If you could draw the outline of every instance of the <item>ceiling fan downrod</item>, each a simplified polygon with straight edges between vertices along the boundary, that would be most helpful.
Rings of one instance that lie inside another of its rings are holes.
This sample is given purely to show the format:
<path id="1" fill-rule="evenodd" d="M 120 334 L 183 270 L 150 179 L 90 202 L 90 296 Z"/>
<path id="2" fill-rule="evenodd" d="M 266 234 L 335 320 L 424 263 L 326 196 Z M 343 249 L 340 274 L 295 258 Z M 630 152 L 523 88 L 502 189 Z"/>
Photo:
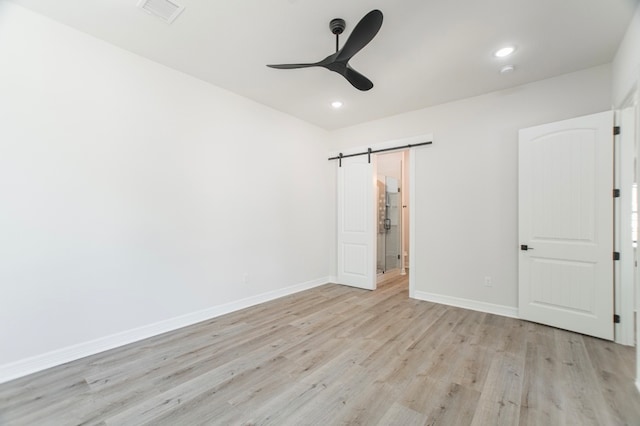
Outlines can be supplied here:
<path id="1" fill-rule="evenodd" d="M 339 48 L 339 35 L 342 34 L 345 28 L 346 24 L 344 20 L 340 18 L 335 18 L 330 21 L 330 29 L 332 33 L 336 35 L 336 52 L 338 52 Z"/>

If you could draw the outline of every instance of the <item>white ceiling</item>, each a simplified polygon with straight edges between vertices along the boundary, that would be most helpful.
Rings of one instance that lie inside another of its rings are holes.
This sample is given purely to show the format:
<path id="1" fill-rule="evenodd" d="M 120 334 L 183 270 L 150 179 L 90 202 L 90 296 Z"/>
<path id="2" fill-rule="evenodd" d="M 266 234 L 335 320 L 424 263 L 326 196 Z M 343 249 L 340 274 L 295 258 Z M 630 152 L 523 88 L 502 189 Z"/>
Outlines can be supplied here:
<path id="1" fill-rule="evenodd" d="M 173 24 L 168 24 L 136 8 L 137 0 L 12 0 L 19 4 L 105 41 L 327 129 L 334 129 L 518 85 L 610 62 L 613 58 L 639 0 L 412 0 L 394 1 L 372 0 L 217 0 L 179 0 L 186 8 Z M 328 29 L 329 20 L 338 17 L 346 19 L 347 27 L 341 39 L 341 45 L 360 18 L 373 9 L 381 9 L 385 20 L 377 37 L 351 60 L 350 65 L 373 81 L 375 87 L 366 93 L 358 91 L 339 75 L 322 68 L 279 70 L 267 68 L 266 63 L 316 62 L 335 51 L 335 39 Z M 506 44 L 515 44 L 518 49 L 509 59 L 499 59 L 492 56 L 493 51 Z M 507 63 L 516 65 L 516 72 L 502 76 L 498 70 Z M 344 101 L 343 109 L 333 110 L 329 104 L 335 100 Z"/>

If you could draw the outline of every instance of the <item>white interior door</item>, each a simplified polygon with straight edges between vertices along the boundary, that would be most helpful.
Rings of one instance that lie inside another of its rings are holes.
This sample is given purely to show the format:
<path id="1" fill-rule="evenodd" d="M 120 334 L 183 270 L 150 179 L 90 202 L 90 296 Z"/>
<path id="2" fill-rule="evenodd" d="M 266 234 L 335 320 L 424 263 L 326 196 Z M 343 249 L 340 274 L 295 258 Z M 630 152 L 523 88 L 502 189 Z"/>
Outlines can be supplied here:
<path id="1" fill-rule="evenodd" d="M 342 166 L 338 168 L 338 274 L 337 278 L 338 283 L 366 289 L 376 289 L 376 273 L 375 269 L 376 249 L 375 240 L 376 188 L 374 180 L 376 175 L 375 164 L 375 156 L 371 156 L 371 163 L 368 162 L 368 156 L 364 155 L 342 159 Z"/>
<path id="2" fill-rule="evenodd" d="M 610 340 L 614 338 L 613 310 L 614 306 L 613 247 L 613 111 L 591 115 L 520 130 L 519 138 L 519 234 L 520 238 L 519 273 L 519 314 L 521 318 Z"/>

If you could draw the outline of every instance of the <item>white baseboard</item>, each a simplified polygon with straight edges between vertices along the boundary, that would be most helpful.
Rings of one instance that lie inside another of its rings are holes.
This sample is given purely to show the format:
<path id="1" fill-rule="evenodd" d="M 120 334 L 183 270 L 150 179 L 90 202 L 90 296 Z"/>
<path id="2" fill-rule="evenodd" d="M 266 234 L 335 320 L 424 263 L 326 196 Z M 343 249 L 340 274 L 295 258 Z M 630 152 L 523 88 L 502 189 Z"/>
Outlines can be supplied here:
<path id="1" fill-rule="evenodd" d="M 262 303 L 329 283 L 334 281 L 332 276 L 318 279 L 254 296 L 236 301 L 151 324 L 60 349 L 0 366 L 0 384 L 5 382 L 72 361 L 135 342 L 164 333 L 188 326 L 226 314 Z"/>
<path id="2" fill-rule="evenodd" d="M 436 303 L 458 307 L 477 311 L 489 313 L 512 318 L 519 318 L 518 312 L 518 308 L 502 305 L 492 304 L 490 303 L 467 299 L 450 296 L 419 291 L 416 290 L 412 297 L 416 299 Z"/>

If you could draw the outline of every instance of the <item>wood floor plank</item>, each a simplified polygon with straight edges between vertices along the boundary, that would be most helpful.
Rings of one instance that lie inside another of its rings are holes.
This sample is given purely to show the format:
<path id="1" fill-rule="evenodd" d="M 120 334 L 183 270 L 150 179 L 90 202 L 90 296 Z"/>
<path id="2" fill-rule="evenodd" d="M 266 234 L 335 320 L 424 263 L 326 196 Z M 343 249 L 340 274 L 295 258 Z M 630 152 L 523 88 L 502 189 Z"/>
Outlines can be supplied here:
<path id="1" fill-rule="evenodd" d="M 471 424 L 480 396 L 480 392 L 472 390 L 458 384 L 433 379 L 426 376 L 417 376 L 410 386 L 408 386 L 400 403 L 405 406 L 426 416 L 425 425 L 467 425 Z"/>
<path id="2" fill-rule="evenodd" d="M 172 414 L 177 410 L 186 411 L 201 405 L 205 396 L 214 395 L 224 401 L 223 390 L 236 388 L 240 390 L 250 381 L 258 381 L 263 373 L 268 374 L 266 369 L 282 367 L 286 362 L 285 358 L 280 356 L 273 358 L 272 346 L 268 345 L 257 350 L 245 357 L 238 358 L 211 370 L 177 386 L 171 388 L 128 409 L 107 418 L 107 424 L 141 424 L 158 421 L 157 419 L 168 413 Z M 232 391 L 227 393 L 229 399 L 232 395 Z M 207 405 L 207 410 L 211 409 L 211 405 Z"/>
<path id="3" fill-rule="evenodd" d="M 568 412 L 568 417 L 583 425 L 592 425 L 615 424 L 613 413 L 608 410 L 600 387 L 597 381 L 597 377 L 587 353 L 582 336 L 562 330 L 556 330 L 556 345 L 558 349 L 558 356 L 560 363 L 560 381 L 567 396 L 567 403 L 565 407 Z"/>
<path id="4" fill-rule="evenodd" d="M 94 425 L 212 425 L 318 425 L 435 424 L 444 425 L 640 425 L 640 397 L 634 385 L 635 349 L 593 338 L 511 318 L 408 299 L 407 276 L 390 279 L 373 292 L 333 284 L 321 286 L 63 365 L 0 385 L 0 422 L 1 426 L 89 424 Z"/>
<path id="5" fill-rule="evenodd" d="M 478 407 L 473 417 L 472 426 L 481 426 L 489 424 L 506 426 L 518 424 L 520 416 L 520 405 L 522 393 L 525 359 L 505 352 L 501 353 L 495 353 L 478 402 Z"/>
<path id="6" fill-rule="evenodd" d="M 426 419 L 424 415 L 408 408 L 398 403 L 394 403 L 377 424 L 380 426 L 388 426 L 401 425 L 406 426 L 417 425 L 424 425 Z"/>
<path id="7" fill-rule="evenodd" d="M 512 318 L 505 318 L 504 326 L 500 332 L 502 337 L 495 348 L 497 353 L 506 353 L 524 359 L 526 350 L 527 332 L 527 323 L 524 321 Z M 489 316 L 494 318 L 494 315 Z"/>
<path id="8" fill-rule="evenodd" d="M 302 407 L 294 413 L 285 411 L 280 413 L 272 418 L 273 424 L 281 424 L 289 422 L 293 424 L 308 424 L 321 425 L 332 424 L 333 420 L 343 409 L 347 409 L 359 391 L 370 385 L 371 379 L 363 368 L 353 361 L 353 353 L 348 361 L 342 363 L 349 368 L 333 371 L 329 368 L 320 378 L 316 373 L 301 382 L 315 384 L 324 388 L 323 393 L 326 397 L 316 399 Z"/>
<path id="9" fill-rule="evenodd" d="M 635 397 L 637 391 L 627 378 L 636 372 L 629 370 L 633 353 L 631 348 L 619 345 L 599 339 L 585 336 L 584 343 L 593 365 L 602 394 L 617 424 L 628 425 L 640 424 L 640 406 Z M 628 390 L 621 392 L 624 388 Z"/>
<path id="10" fill-rule="evenodd" d="M 357 390 L 353 396 L 348 407 L 335 415 L 332 424 L 343 425 L 370 425 L 378 423 L 384 416 L 394 403 L 399 399 L 400 391 L 397 387 L 381 382 L 373 382 L 369 386 Z"/>
<path id="11" fill-rule="evenodd" d="M 567 424 L 565 405 L 566 396 L 558 379 L 560 375 L 560 363 L 553 335 L 535 332 L 538 330 L 529 333 L 526 345 L 526 352 L 523 385 L 520 407 L 520 425 L 537 425 L 542 426 Z"/>

